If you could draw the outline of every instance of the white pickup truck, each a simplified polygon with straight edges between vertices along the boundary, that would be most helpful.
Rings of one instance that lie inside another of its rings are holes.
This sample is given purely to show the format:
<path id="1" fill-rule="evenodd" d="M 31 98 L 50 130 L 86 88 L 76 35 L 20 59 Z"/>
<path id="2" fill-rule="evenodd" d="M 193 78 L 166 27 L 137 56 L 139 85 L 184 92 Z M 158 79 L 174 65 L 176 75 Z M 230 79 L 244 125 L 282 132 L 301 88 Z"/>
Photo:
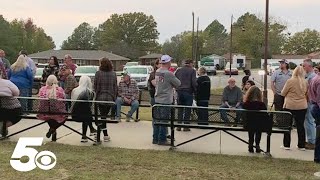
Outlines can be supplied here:
<path id="1" fill-rule="evenodd" d="M 216 73 L 216 65 L 215 67 L 214 62 L 205 62 L 203 65 L 203 66 L 206 70 L 208 74 L 211 74 L 216 75 L 217 71 Z"/>

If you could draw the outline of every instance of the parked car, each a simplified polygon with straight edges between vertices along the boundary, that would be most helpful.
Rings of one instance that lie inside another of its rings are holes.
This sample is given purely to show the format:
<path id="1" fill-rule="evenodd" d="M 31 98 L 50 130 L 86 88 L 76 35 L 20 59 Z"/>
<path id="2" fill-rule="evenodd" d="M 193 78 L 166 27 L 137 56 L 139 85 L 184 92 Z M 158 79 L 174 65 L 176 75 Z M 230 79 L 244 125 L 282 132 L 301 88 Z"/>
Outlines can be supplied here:
<path id="1" fill-rule="evenodd" d="M 48 64 L 48 63 L 38 63 L 36 64 L 37 68 L 44 68 L 49 65 Z"/>
<path id="2" fill-rule="evenodd" d="M 41 88 L 41 84 L 43 71 L 44 68 L 37 68 L 36 73 L 34 79 L 32 91 L 32 94 L 35 95 L 39 93 L 39 89 Z"/>
<path id="3" fill-rule="evenodd" d="M 75 75 L 74 75 L 77 81 L 79 82 L 79 80 L 82 75 L 86 75 L 90 77 L 92 82 L 94 82 L 95 73 L 99 70 L 99 66 L 78 66 L 75 72 Z"/>
<path id="4" fill-rule="evenodd" d="M 153 68 L 152 66 L 142 65 L 138 65 L 136 66 L 130 66 L 126 67 L 125 71 L 129 73 L 132 79 L 136 80 L 139 88 L 143 89 L 147 89 L 147 82 L 149 78 L 150 74 L 153 70 Z"/>
<path id="5" fill-rule="evenodd" d="M 268 63 L 267 69 L 268 73 L 268 75 L 272 75 L 274 72 L 275 71 L 279 69 L 280 65 L 280 63 L 278 62 L 270 62 L 272 63 Z"/>
<path id="6" fill-rule="evenodd" d="M 228 62 L 225 67 L 225 71 L 224 69 L 225 75 L 230 75 L 230 72 L 231 74 L 232 75 L 238 75 L 238 73 L 239 75 L 238 70 L 235 64 L 231 64 L 231 72 L 230 71 L 230 63 Z"/>
<path id="7" fill-rule="evenodd" d="M 125 71 L 127 67 L 133 66 L 137 66 L 140 64 L 137 62 L 127 62 L 123 67 L 123 71 Z"/>
<path id="8" fill-rule="evenodd" d="M 215 74 L 217 74 L 216 69 L 216 65 L 215 67 L 214 62 L 205 62 L 203 66 L 206 70 L 209 76 L 209 74 L 217 75 Z"/>

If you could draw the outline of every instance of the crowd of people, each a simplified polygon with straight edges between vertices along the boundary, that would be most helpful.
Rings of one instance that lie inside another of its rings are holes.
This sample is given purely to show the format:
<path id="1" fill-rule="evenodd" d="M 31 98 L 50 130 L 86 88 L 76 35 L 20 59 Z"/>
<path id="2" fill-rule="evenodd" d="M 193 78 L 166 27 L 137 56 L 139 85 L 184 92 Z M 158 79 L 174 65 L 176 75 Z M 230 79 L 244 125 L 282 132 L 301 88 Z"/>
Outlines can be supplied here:
<path id="1" fill-rule="evenodd" d="M 74 64 L 70 55 L 65 55 L 64 64 L 60 66 L 57 57 L 53 56 L 49 58 L 48 65 L 44 68 L 42 78 L 43 85 L 39 92 L 39 98 L 61 99 L 110 101 L 115 102 L 114 108 L 100 103 L 98 107 L 104 120 L 111 111 L 111 117 L 121 122 L 121 109 L 122 105 L 132 106 L 126 115 L 126 121 L 139 121 L 131 117 L 139 106 L 139 90 L 136 82 L 126 71 L 122 74 L 123 78 L 118 85 L 116 74 L 113 70 L 112 62 L 106 58 L 101 58 L 99 69 L 96 73 L 93 84 L 89 77 L 83 75 L 77 83 L 74 74 L 77 66 Z M 274 106 L 276 111 L 291 111 L 297 129 L 299 150 L 314 149 L 316 142 L 316 126 L 320 121 L 320 78 L 319 67 L 313 67 L 312 59 L 305 59 L 301 66 L 296 67 L 293 71 L 289 70 L 289 62 L 283 58 L 280 62 L 280 69 L 274 72 L 271 77 L 271 88 L 274 94 Z M 208 107 L 211 91 L 211 83 L 205 68 L 201 67 L 196 71 L 191 60 L 185 60 L 183 66 L 174 71 L 170 71 L 172 58 L 168 55 L 164 55 L 154 63 L 154 71 L 150 75 L 148 82 L 148 87 L 151 99 L 151 105 L 157 104 L 168 105 L 174 104 L 176 96 L 178 105 L 191 107 L 195 101 L 198 107 Z M 18 101 L 14 96 L 31 97 L 32 84 L 36 69 L 35 64 L 25 51 L 21 51 L 16 61 L 11 65 L 5 57 L 4 51 L 0 50 L 0 96 L 6 98 L 1 98 L 1 110 L 8 110 L 4 117 L 7 122 L 6 126 L 10 126 L 18 122 L 21 118 L 20 114 L 32 107 L 32 103 L 21 97 Z M 227 109 L 267 110 L 266 106 L 262 101 L 262 91 L 255 86 L 254 80 L 250 77 L 251 73 L 247 71 L 243 79 L 241 88 L 237 86 L 234 78 L 228 78 L 228 85 L 223 89 L 222 102 L 220 109 L 221 119 L 228 124 Z M 76 103 L 72 106 L 67 103 L 56 103 L 55 108 L 63 112 L 72 111 L 74 120 L 82 122 L 83 137 L 80 142 L 87 142 L 87 131 L 89 126 L 90 135 L 96 135 L 96 130 L 93 125 L 91 105 L 87 103 Z M 255 141 L 256 152 L 262 152 L 259 145 L 261 137 L 261 123 L 249 119 L 248 131 L 249 139 L 249 152 L 254 152 L 253 144 Z M 49 139 L 57 130 L 66 120 L 66 115 L 55 115 L 39 114 L 38 118 L 48 122 L 49 129 L 46 135 Z M 169 145 L 167 128 L 162 126 L 153 126 L 153 144 L 164 145 Z M 178 117 L 181 123 L 189 124 L 191 108 L 179 108 Z M 208 124 L 208 111 L 200 108 L 197 112 L 199 124 Z M 282 149 L 290 150 L 291 139 L 290 133 L 284 135 Z M 95 124 L 102 127 L 105 141 L 109 141 L 110 137 L 108 133 L 106 123 Z M 161 108 L 160 116 L 168 116 L 167 108 Z M 234 126 L 240 121 L 241 115 L 237 110 Z M 40 108 L 44 109 L 49 108 L 45 102 L 40 102 Z M 177 128 L 176 131 L 190 131 L 189 128 Z M 256 117 L 250 119 L 260 119 Z"/>

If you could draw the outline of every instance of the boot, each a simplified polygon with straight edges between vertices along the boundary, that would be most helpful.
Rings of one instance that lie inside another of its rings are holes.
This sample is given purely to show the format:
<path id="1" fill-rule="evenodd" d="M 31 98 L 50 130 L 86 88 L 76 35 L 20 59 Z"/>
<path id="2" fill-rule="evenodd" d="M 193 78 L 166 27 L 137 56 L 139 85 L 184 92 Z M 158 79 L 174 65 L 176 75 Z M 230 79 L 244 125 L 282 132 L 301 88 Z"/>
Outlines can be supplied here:
<path id="1" fill-rule="evenodd" d="M 254 153 L 253 145 L 249 145 L 248 148 L 249 153 Z"/>
<path id="2" fill-rule="evenodd" d="M 263 151 L 261 150 L 259 145 L 256 145 L 256 153 L 261 153 Z"/>

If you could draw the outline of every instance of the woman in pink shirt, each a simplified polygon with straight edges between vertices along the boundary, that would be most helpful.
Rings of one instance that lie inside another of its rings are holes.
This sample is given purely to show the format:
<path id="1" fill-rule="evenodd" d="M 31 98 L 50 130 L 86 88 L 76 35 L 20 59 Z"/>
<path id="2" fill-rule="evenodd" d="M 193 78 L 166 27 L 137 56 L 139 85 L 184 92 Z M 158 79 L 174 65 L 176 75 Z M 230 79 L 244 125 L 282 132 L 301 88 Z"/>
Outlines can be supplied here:
<path id="1" fill-rule="evenodd" d="M 65 99 L 65 97 L 64 90 L 60 87 L 58 87 L 58 82 L 56 76 L 52 75 L 51 75 L 47 78 L 46 85 L 47 86 L 43 86 L 39 91 L 39 97 L 42 98 L 46 98 L 41 100 L 40 101 L 39 108 L 39 112 L 43 112 L 44 113 L 37 116 L 39 120 L 40 119 L 48 122 L 50 128 L 46 135 L 47 138 L 50 138 L 52 134 L 56 134 L 56 129 L 60 127 L 65 121 L 67 116 L 62 114 L 66 112 L 65 101 L 61 101 L 61 99 Z M 55 139 L 52 140 L 55 141 Z"/>

